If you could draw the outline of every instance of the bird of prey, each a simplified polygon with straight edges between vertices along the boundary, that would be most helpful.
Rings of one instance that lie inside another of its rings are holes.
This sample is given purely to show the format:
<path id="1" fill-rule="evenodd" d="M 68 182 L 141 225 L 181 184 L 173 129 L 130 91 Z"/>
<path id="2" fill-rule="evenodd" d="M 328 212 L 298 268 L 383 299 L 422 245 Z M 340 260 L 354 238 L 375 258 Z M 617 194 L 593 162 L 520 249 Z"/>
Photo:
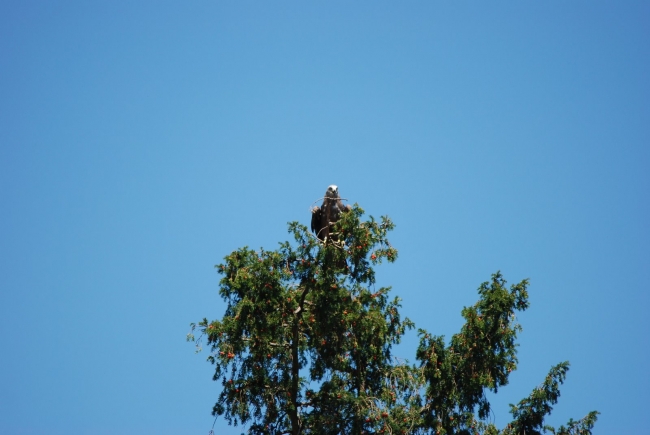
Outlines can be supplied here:
<path id="1" fill-rule="evenodd" d="M 312 210 L 311 229 L 321 241 L 325 241 L 330 235 L 333 226 L 339 219 L 342 212 L 347 212 L 351 210 L 351 206 L 343 204 L 339 195 L 337 185 L 330 185 L 327 190 L 321 207 L 315 206 Z"/>

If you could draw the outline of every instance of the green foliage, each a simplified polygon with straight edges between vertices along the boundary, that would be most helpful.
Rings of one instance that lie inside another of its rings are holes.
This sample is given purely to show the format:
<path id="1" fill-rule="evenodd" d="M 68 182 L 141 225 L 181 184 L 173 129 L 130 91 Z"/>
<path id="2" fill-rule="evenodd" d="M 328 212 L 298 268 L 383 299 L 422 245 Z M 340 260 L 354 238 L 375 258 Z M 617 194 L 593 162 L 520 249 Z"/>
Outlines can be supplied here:
<path id="1" fill-rule="evenodd" d="M 528 309 L 527 280 L 508 288 L 499 272 L 479 287 L 479 301 L 461 312 L 467 323 L 446 343 L 444 338 L 419 329 L 420 343 L 416 355 L 418 365 L 411 365 L 392 356 L 392 348 L 414 324 L 399 314 L 399 298 L 389 299 L 390 287 L 375 288 L 375 264 L 397 260 L 397 251 L 388 243 L 387 234 L 395 226 L 388 218 L 361 220 L 364 211 L 356 204 L 351 211 L 343 214 L 326 244 L 315 238 L 306 227 L 294 221 L 288 225 L 295 242 L 283 242 L 277 251 L 256 251 L 244 247 L 225 257 L 225 262 L 216 266 L 221 275 L 220 294 L 227 304 L 225 315 L 221 319 L 193 324 L 188 340 L 195 341 L 194 330 L 199 329 L 198 350 L 204 336 L 210 349 L 208 361 L 215 366 L 213 379 L 221 383 L 222 389 L 213 408 L 213 415 L 221 415 L 231 424 L 245 424 L 249 434 L 503 434 L 536 433 L 540 430 L 548 430 L 557 435 L 590 434 L 598 413 L 593 412 L 583 419 L 556 429 L 541 426 L 559 395 L 558 384 L 563 382 L 569 363 L 554 367 L 543 385 L 511 410 L 514 421 L 501 431 L 486 422 L 491 409 L 484 390 L 497 391 L 499 387 L 507 384 L 509 375 L 516 367 L 516 337 L 521 328 L 515 321 L 515 311 Z"/>
<path id="2" fill-rule="evenodd" d="M 485 388 L 497 392 L 499 386 L 507 385 L 509 375 L 516 367 L 516 336 L 521 327 L 514 322 L 516 311 L 528 308 L 526 279 L 508 290 L 500 273 L 495 273 L 490 283 L 483 283 L 478 291 L 481 298 L 474 306 L 463 309 L 462 314 L 466 321 L 459 334 L 454 334 L 448 347 L 442 337 L 432 336 L 420 329 L 420 344 L 416 355 L 421 364 L 426 385 L 424 418 L 427 426 L 449 433 L 475 429 L 478 424 L 475 417 L 476 410 L 479 419 L 487 419 L 491 407 L 484 394 Z"/>

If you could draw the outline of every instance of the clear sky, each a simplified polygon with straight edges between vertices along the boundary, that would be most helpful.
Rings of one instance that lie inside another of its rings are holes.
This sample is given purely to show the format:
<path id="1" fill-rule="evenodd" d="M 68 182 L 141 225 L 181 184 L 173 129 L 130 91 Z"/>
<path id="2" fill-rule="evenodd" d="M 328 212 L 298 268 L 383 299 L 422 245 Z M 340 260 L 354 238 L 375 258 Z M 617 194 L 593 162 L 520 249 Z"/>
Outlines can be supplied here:
<path id="1" fill-rule="evenodd" d="M 309 222 L 309 206 L 335 183 L 343 196 L 375 216 L 389 215 L 397 225 L 391 240 L 400 253 L 397 263 L 378 269 L 378 280 L 404 299 L 402 312 L 428 331 L 449 336 L 461 326 L 460 310 L 477 299 L 476 288 L 499 269 L 511 284 L 530 277 L 530 309 L 518 317 L 522 325 L 519 369 L 494 399 L 493 421 L 502 426 L 509 421 L 508 408 L 538 385 L 552 365 L 568 359 L 572 367 L 549 422 L 558 425 L 595 409 L 602 412 L 594 433 L 648 433 L 650 293 L 650 3 L 629 1 L 459 2 L 432 1 L 157 1 L 3 1 L 0 7 L 0 434 L 207 434 L 214 420 L 209 414 L 220 384 L 211 381 L 212 367 L 184 340 L 190 322 L 224 315 L 214 265 L 238 246 L 273 249 L 288 238 L 287 221 Z M 413 361 L 416 340 L 413 332 L 395 353 Z M 216 434 L 241 433 L 217 419 Z"/>

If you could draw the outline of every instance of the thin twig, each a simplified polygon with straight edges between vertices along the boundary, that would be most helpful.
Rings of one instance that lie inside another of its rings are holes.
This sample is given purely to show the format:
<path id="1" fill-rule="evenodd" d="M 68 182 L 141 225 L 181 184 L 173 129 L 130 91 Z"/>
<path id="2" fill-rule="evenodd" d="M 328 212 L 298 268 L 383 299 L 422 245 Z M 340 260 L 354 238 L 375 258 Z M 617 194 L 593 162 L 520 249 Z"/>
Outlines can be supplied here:
<path id="1" fill-rule="evenodd" d="M 346 198 L 335 198 L 321 197 L 310 204 L 312 205 L 318 202 L 318 201 L 327 199 L 334 200 L 338 199 L 344 201 L 348 201 L 348 199 Z"/>

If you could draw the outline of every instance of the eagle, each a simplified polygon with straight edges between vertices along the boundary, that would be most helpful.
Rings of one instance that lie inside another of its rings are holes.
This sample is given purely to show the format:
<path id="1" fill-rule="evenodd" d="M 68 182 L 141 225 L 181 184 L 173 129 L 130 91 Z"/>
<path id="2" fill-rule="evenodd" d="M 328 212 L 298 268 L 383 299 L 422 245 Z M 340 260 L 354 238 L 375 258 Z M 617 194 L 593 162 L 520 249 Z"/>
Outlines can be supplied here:
<path id="1" fill-rule="evenodd" d="M 339 195 L 337 185 L 330 185 L 325 193 L 324 199 L 321 207 L 316 206 L 312 208 L 311 229 L 321 241 L 325 241 L 329 236 L 333 226 L 339 219 L 342 212 L 347 212 L 351 210 L 351 206 L 343 204 Z"/>

